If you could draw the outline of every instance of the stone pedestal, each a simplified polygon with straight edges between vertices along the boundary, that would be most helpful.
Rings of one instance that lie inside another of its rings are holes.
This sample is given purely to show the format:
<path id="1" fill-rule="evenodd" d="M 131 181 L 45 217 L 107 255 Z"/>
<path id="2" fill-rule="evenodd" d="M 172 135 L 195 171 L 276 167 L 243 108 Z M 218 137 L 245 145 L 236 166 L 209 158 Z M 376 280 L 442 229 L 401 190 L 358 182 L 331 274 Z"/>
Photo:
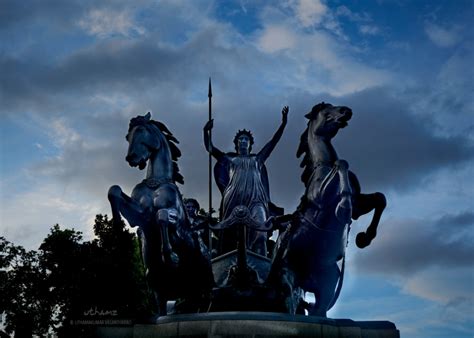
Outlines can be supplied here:
<path id="1" fill-rule="evenodd" d="M 395 325 L 388 321 L 355 321 L 347 319 L 335 319 L 319 318 L 297 315 L 293 316 L 279 313 L 251 312 L 222 312 L 218 313 L 195 314 L 189 315 L 173 315 L 158 318 L 156 324 L 137 324 L 132 327 L 124 328 L 119 336 L 130 338 L 181 337 L 291 337 L 322 337 L 327 338 L 331 337 L 352 338 L 399 338 L 400 334 Z M 101 328 L 100 333 L 96 331 L 100 337 L 111 337 L 120 333 L 109 328 Z"/>

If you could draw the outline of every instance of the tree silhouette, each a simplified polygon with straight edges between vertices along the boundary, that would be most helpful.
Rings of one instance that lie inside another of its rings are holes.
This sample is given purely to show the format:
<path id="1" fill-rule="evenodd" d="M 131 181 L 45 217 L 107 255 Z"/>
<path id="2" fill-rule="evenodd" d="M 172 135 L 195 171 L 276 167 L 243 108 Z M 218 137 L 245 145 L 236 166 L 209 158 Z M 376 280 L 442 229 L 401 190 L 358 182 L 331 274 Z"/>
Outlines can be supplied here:
<path id="1" fill-rule="evenodd" d="M 0 313 L 6 312 L 6 331 L 20 337 L 30 337 L 34 335 L 44 335 L 50 329 L 55 329 L 60 336 L 71 336 L 78 329 L 70 325 L 71 321 L 84 318 L 91 313 L 90 309 L 105 312 L 117 319 L 125 318 L 137 321 L 147 318 L 152 314 L 153 307 L 151 294 L 146 285 L 137 236 L 128 231 L 122 221 L 117 226 L 105 215 L 97 215 L 93 226 L 96 239 L 84 242 L 81 233 L 72 229 L 63 229 L 57 224 L 53 226 L 37 251 L 28 251 L 9 242 L 0 236 Z"/>
<path id="2" fill-rule="evenodd" d="M 59 310 L 59 320 L 66 329 L 71 321 L 83 318 L 90 310 L 111 313 L 117 318 L 123 318 L 139 320 L 152 314 L 152 306 L 149 301 L 149 292 L 146 285 L 139 249 L 138 241 L 135 235 L 127 230 L 123 222 L 116 226 L 106 215 L 97 215 L 94 224 L 94 232 L 97 238 L 92 241 L 80 243 L 82 237 L 80 233 L 69 229 L 61 230 L 56 224 L 40 246 L 44 266 L 49 270 L 49 284 L 56 290 L 55 301 Z"/>
<path id="3" fill-rule="evenodd" d="M 30 337 L 34 334 L 39 335 L 44 335 L 52 324 L 52 317 L 54 304 L 50 296 L 49 287 L 47 280 L 47 273 L 43 267 L 39 263 L 39 257 L 37 251 L 27 251 L 23 247 L 14 245 L 3 237 L 0 237 L 0 313 L 6 313 L 5 329 L 7 333 L 15 332 L 15 337 Z"/>

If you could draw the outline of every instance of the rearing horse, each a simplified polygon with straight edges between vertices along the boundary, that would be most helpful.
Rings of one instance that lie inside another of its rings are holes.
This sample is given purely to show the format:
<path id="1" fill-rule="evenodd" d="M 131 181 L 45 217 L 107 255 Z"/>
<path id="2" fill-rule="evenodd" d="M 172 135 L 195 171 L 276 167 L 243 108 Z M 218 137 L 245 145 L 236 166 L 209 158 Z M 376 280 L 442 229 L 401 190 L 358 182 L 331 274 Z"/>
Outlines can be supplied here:
<path id="1" fill-rule="evenodd" d="M 306 190 L 295 213 L 281 218 L 281 222 L 289 220 L 290 226 L 280 238 L 271 272 L 283 274 L 286 268 L 294 274 L 295 282 L 293 286 L 315 294 L 316 302 L 307 309 L 310 315 L 324 316 L 337 300 L 342 286 L 344 259 L 340 270 L 337 264 L 344 257 L 351 220 L 374 210 L 372 221 L 366 231 L 358 234 L 356 238 L 357 247 L 363 248 L 369 245 L 376 235 L 376 230 L 386 203 L 384 195 L 380 193 L 362 194 L 356 177 L 348 168 L 348 162 L 339 159 L 331 141 L 340 129 L 345 127 L 352 116 L 351 109 L 341 106 L 337 107 L 323 102 L 314 106 L 305 117 L 309 119 L 308 125 L 301 137 L 297 157 L 304 155 L 301 165 L 304 170 L 301 178 L 305 185 Z"/>
<path id="2" fill-rule="evenodd" d="M 118 221 L 121 213 L 132 227 L 139 226 L 138 234 L 141 245 L 143 262 L 146 269 L 147 281 L 154 292 L 158 305 L 158 315 L 166 315 L 166 303 L 168 299 L 183 298 L 187 307 L 183 312 L 196 311 L 202 302 L 204 306 L 213 282 L 209 257 L 201 252 L 198 240 L 192 233 L 181 195 L 175 182 L 183 183 L 183 178 L 179 171 L 176 161 L 182 154 L 176 145 L 177 141 L 165 125 L 157 121 L 151 120 L 151 114 L 131 118 L 127 138 L 129 145 L 126 160 L 130 166 L 144 169 L 148 165 L 146 177 L 143 181 L 135 186 L 130 197 L 123 193 L 119 186 L 112 186 L 109 190 L 108 197 L 111 204 L 113 219 Z"/>

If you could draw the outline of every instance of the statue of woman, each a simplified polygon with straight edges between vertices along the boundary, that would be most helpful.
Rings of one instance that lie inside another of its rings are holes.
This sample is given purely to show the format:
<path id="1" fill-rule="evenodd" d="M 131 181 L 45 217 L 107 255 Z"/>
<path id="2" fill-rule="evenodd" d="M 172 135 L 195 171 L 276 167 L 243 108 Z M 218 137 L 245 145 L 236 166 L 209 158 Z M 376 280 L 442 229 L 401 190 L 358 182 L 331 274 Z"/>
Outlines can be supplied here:
<path id="1" fill-rule="evenodd" d="M 239 205 L 247 206 L 253 219 L 262 224 L 266 221 L 269 216 L 284 213 L 281 209 L 272 204 L 270 200 L 268 179 L 265 162 L 272 152 L 282 135 L 287 122 L 288 106 L 282 108 L 282 123 L 270 141 L 256 154 L 251 152 L 254 141 L 252 134 L 246 130 L 239 130 L 234 138 L 235 152 L 224 153 L 213 145 L 208 135 L 213 127 L 213 119 L 204 126 L 204 142 L 206 149 L 217 161 L 214 171 L 214 176 L 222 196 L 220 211 L 220 217 L 222 221 L 231 215 L 233 208 Z M 264 256 L 267 256 L 266 244 L 267 232 L 251 230 L 248 237 L 248 247 L 253 251 Z M 220 254 L 235 248 L 235 239 L 225 235 L 220 239 L 223 241 Z"/>

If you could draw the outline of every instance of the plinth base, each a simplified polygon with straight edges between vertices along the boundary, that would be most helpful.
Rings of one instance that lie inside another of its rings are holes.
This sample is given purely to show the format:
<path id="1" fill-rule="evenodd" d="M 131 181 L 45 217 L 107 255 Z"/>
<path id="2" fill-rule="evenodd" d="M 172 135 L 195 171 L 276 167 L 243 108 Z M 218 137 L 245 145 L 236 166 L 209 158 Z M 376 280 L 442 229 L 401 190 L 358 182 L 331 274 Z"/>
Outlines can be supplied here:
<path id="1" fill-rule="evenodd" d="M 347 319 L 331 319 L 298 315 L 293 316 L 279 313 L 251 312 L 218 312 L 212 313 L 185 315 L 174 315 L 159 317 L 155 324 L 139 324 L 118 330 L 114 328 L 108 328 L 102 327 L 98 336 L 103 337 L 119 336 L 128 338 L 183 337 L 277 337 L 322 337 L 327 338 L 331 337 L 358 338 L 399 338 L 400 334 L 395 325 L 388 321 L 355 321 Z"/>

